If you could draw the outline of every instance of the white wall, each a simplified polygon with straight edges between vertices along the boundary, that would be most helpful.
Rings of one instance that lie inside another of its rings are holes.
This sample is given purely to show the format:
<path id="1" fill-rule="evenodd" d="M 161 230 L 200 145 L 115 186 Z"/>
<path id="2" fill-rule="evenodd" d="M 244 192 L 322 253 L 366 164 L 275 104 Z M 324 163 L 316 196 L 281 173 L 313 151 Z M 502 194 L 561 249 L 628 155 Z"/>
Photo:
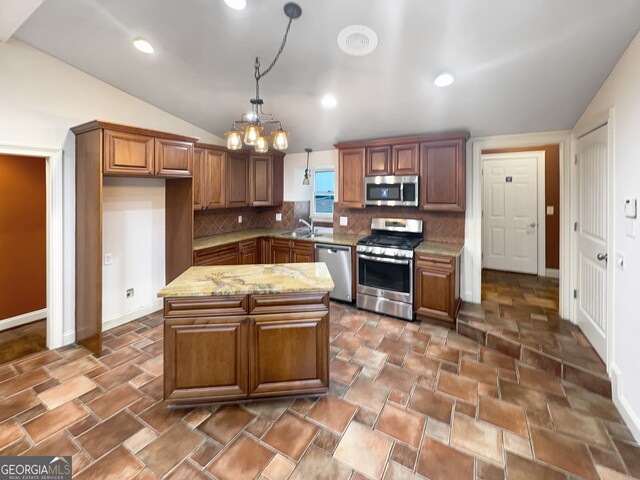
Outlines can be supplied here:
<path id="1" fill-rule="evenodd" d="M 103 185 L 103 254 L 112 254 L 112 265 L 103 265 L 103 314 L 104 328 L 108 329 L 162 308 L 162 302 L 157 297 L 157 292 L 165 286 L 165 183 L 164 179 L 105 178 Z M 128 288 L 134 288 L 134 296 L 130 298 L 125 297 Z"/>
<path id="2" fill-rule="evenodd" d="M 307 156 L 306 152 L 299 153 L 287 154 L 284 161 L 284 201 L 310 201 L 313 193 L 311 186 L 303 186 L 302 183 L 306 166 L 306 160 Z M 311 152 L 309 159 L 309 167 L 311 170 L 323 167 L 334 167 L 337 173 L 338 163 L 338 149 L 318 151 Z M 335 201 L 338 201 L 337 192 L 337 184 Z"/>
<path id="3" fill-rule="evenodd" d="M 617 268 L 612 260 L 608 263 L 614 268 L 613 299 L 613 342 L 611 372 L 614 389 L 614 400 L 632 429 L 636 440 L 640 441 L 640 321 L 638 315 L 637 299 L 640 282 L 640 238 L 627 236 L 627 227 L 638 229 L 638 220 L 625 220 L 623 208 L 625 198 L 640 198 L 640 34 L 631 44 L 576 125 L 573 131 L 576 137 L 582 135 L 606 121 L 612 108 L 612 145 L 614 178 L 613 211 L 614 234 L 613 243 L 615 251 L 625 255 L 624 269 Z"/>
<path id="4" fill-rule="evenodd" d="M 74 341 L 75 313 L 74 297 L 75 289 L 75 136 L 68 130 L 72 126 L 92 120 L 98 119 L 186 135 L 199 136 L 206 143 L 223 144 L 222 139 L 121 91 L 23 43 L 12 39 L 5 43 L 0 43 L 0 145 L 59 149 L 63 150 L 64 190 L 64 326 L 65 342 Z M 141 267 L 150 285 L 155 285 L 154 273 Z M 153 242 L 164 242 L 164 238 L 153 237 Z M 159 243 L 149 249 L 158 251 Z M 117 213 L 113 218 L 116 224 Z M 130 283 L 123 279 L 123 284 Z"/>

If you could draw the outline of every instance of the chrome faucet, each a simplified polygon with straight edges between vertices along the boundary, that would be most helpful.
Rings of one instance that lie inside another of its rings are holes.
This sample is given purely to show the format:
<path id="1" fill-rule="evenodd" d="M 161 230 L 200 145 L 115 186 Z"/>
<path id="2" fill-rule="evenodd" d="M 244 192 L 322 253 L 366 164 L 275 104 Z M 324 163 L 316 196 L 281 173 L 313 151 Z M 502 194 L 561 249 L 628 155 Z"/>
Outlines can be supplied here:
<path id="1" fill-rule="evenodd" d="M 303 223 L 309 229 L 309 233 L 312 234 L 316 233 L 315 232 L 314 221 L 313 219 L 310 219 L 310 223 L 303 219 L 299 219 L 299 223 Z"/>

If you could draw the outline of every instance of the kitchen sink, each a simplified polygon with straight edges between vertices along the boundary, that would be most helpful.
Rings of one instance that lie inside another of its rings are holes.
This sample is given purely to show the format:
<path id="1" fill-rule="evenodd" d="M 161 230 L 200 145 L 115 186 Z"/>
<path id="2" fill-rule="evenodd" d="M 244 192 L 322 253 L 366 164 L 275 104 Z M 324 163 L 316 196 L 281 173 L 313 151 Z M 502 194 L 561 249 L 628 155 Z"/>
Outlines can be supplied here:
<path id="1" fill-rule="evenodd" d="M 328 236 L 325 234 L 312 233 L 305 231 L 306 232 L 293 231 L 289 231 L 291 232 L 286 232 L 281 235 L 284 237 L 294 238 L 309 239 L 317 239 L 325 238 Z"/>

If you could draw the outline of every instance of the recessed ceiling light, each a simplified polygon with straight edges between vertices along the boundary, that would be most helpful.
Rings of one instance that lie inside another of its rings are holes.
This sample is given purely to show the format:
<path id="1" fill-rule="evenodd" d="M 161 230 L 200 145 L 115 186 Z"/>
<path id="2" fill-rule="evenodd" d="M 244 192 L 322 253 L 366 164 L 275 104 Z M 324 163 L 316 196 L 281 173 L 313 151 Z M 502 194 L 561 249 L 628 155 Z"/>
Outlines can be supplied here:
<path id="1" fill-rule="evenodd" d="M 454 82 L 454 78 L 451 74 L 447 73 L 441 73 L 443 74 L 438 75 L 434 81 L 434 84 L 439 87 L 445 87 L 450 85 Z"/>
<path id="2" fill-rule="evenodd" d="M 141 38 L 138 38 L 134 40 L 133 44 L 135 48 L 142 52 L 147 54 L 151 54 L 155 51 L 153 47 L 148 41 Z"/>
<path id="3" fill-rule="evenodd" d="M 342 51 L 350 55 L 357 56 L 362 56 L 367 55 L 374 51 L 377 47 L 379 40 L 378 36 L 374 30 L 367 26 L 363 25 L 352 25 L 344 28 L 339 34 L 337 40 L 339 46 Z"/>
<path id="4" fill-rule="evenodd" d="M 241 10 L 245 8 L 246 6 L 246 0 L 224 0 L 227 5 L 232 8 L 237 10 Z"/>
<path id="5" fill-rule="evenodd" d="M 322 98 L 321 103 L 324 108 L 331 109 L 336 107 L 337 105 L 337 100 L 335 96 L 331 94 L 327 94 Z"/>

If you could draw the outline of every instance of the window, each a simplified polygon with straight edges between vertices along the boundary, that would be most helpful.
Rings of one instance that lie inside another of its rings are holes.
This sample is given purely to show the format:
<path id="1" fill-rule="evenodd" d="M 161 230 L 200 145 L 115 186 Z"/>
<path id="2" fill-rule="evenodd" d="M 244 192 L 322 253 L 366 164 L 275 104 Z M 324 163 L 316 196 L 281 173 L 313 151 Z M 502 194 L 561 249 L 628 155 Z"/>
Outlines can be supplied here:
<path id="1" fill-rule="evenodd" d="M 333 219 L 335 191 L 335 174 L 333 169 L 318 169 L 313 174 L 313 180 L 314 189 L 312 211 L 312 216 L 321 219 Z"/>

